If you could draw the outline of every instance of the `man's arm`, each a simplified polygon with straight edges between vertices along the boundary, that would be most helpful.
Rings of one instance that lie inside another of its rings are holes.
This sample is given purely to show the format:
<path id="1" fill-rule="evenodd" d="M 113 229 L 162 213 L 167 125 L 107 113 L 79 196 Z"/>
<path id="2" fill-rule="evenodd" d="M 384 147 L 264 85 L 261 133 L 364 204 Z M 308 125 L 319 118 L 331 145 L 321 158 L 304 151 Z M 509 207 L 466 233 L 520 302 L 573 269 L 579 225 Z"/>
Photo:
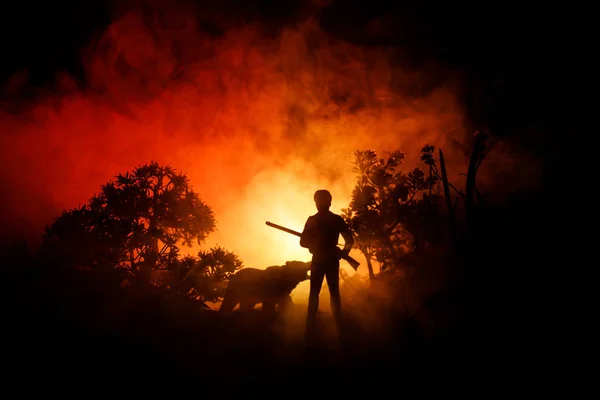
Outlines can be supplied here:
<path id="1" fill-rule="evenodd" d="M 353 236 L 353 235 L 345 221 L 340 217 L 341 222 L 340 225 L 340 233 L 343 238 L 345 242 L 344 247 L 341 252 L 345 255 L 348 255 L 353 246 L 355 242 Z"/>
<path id="2" fill-rule="evenodd" d="M 309 217 L 306 222 L 300 238 L 300 246 L 308 249 L 311 250 L 312 246 L 312 241 L 311 232 L 313 228 L 313 224 L 312 217 Z"/>

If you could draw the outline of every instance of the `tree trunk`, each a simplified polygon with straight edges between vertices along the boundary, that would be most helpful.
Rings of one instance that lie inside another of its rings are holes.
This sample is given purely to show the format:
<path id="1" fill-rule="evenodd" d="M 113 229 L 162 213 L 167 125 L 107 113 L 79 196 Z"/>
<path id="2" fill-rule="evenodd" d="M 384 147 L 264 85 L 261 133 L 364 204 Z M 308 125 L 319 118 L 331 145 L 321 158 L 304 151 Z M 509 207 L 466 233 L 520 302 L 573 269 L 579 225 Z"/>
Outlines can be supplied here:
<path id="1" fill-rule="evenodd" d="M 156 227 L 156 222 L 153 220 L 151 220 L 149 226 L 149 245 L 144 256 L 144 260 L 140 264 L 140 273 L 139 280 L 140 285 L 146 285 L 150 283 L 152 272 L 157 266 L 158 254 L 159 253 L 158 246 L 158 240 L 155 235 Z"/>
<path id="2" fill-rule="evenodd" d="M 366 259 L 367 267 L 368 268 L 369 280 L 371 281 L 375 278 L 372 264 L 371 255 L 367 248 L 364 246 L 359 246 L 360 251 L 362 252 Z"/>
<path id="3" fill-rule="evenodd" d="M 474 234 L 475 226 L 475 205 L 474 201 L 476 181 L 476 175 L 480 160 L 480 158 L 485 148 L 484 140 L 486 140 L 484 134 L 479 134 L 476 138 L 475 143 L 469 162 L 467 176 L 465 199 L 465 205 L 466 207 L 465 214 L 467 229 L 467 234 L 471 236 Z"/>
<path id="4" fill-rule="evenodd" d="M 385 234 L 384 237 L 383 241 L 388 248 L 390 252 L 393 262 L 394 266 L 397 267 L 399 266 L 399 258 L 397 255 L 395 247 L 391 238 L 391 234 Z"/>
<path id="5" fill-rule="evenodd" d="M 153 268 L 156 263 L 156 256 L 153 251 L 149 250 L 145 256 L 143 261 L 140 265 L 139 284 L 149 284 L 152 273 Z"/>
<path id="6" fill-rule="evenodd" d="M 451 198 L 449 185 L 445 163 L 443 154 L 442 149 L 439 149 L 439 156 L 440 168 L 445 200 L 446 206 L 448 210 L 449 216 L 448 220 L 451 237 L 455 240 L 457 239 L 456 234 L 455 209 L 454 209 Z"/>

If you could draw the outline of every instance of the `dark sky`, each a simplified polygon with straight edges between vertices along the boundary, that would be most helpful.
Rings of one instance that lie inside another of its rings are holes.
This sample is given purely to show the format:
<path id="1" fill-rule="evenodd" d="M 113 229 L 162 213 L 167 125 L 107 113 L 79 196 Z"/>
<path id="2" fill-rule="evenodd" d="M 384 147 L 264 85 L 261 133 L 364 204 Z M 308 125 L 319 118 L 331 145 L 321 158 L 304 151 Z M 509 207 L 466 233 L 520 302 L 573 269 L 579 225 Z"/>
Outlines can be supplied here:
<path id="1" fill-rule="evenodd" d="M 352 41 L 376 44 L 394 44 L 402 47 L 407 56 L 404 63 L 416 63 L 431 59 L 464 69 L 480 84 L 489 85 L 501 77 L 510 91 L 509 96 L 514 108 L 512 117 L 522 119 L 521 123 L 533 123 L 541 110 L 531 105 L 549 97 L 544 92 L 545 76 L 553 76 L 557 85 L 556 62 L 568 40 L 562 24 L 556 23 L 558 16 L 565 18 L 565 9 L 527 6 L 511 7 L 503 3 L 473 3 L 458 5 L 447 2 L 392 2 L 380 0 L 347 0 L 332 3 L 320 11 L 319 18 L 323 26 L 334 34 Z M 57 71 L 67 70 L 81 78 L 80 50 L 109 23 L 116 9 L 110 1 L 74 2 L 70 1 L 36 2 L 28 0 L 14 3 L 2 13 L 1 34 L 3 53 L 0 75 L 3 81 L 14 72 L 24 68 L 29 70 L 32 81 L 41 84 L 50 81 Z M 256 1 L 238 0 L 216 1 L 197 1 L 200 15 L 217 15 L 219 19 L 237 23 L 261 21 L 275 30 L 280 25 L 305 17 L 312 9 L 305 2 L 265 0 Z M 375 38 L 365 36 L 365 28 L 375 18 L 385 18 L 392 23 L 392 31 Z M 528 109 L 529 118 L 523 116 L 523 107 Z M 123 10 L 126 2 L 117 2 Z"/>
<path id="2" fill-rule="evenodd" d="M 557 29 L 553 29 L 553 19 L 561 10 L 540 9 L 531 7 L 512 8 L 488 3 L 484 4 L 458 5 L 439 2 L 392 2 L 380 0 L 347 0 L 334 2 L 319 13 L 323 25 L 333 33 L 355 41 L 365 41 L 364 28 L 372 19 L 386 17 L 394 21 L 393 31 L 379 42 L 395 43 L 410 51 L 414 57 L 436 59 L 478 69 L 493 63 L 498 70 L 516 62 L 516 58 L 526 57 L 525 64 L 556 46 Z M 40 75 L 48 74 L 54 69 L 64 68 L 75 69 L 78 61 L 78 49 L 88 43 L 91 37 L 109 23 L 116 8 L 108 0 L 95 0 L 84 2 L 63 1 L 49 2 L 25 1 L 14 3 L 2 15 L 3 76 L 16 68 L 35 67 Z M 273 25 L 294 21 L 307 15 L 311 7 L 300 1 L 250 0 L 196 1 L 200 5 L 199 15 L 205 15 L 208 8 L 212 14 L 226 17 L 239 23 L 261 20 Z M 121 0 L 120 9 L 127 8 Z"/>

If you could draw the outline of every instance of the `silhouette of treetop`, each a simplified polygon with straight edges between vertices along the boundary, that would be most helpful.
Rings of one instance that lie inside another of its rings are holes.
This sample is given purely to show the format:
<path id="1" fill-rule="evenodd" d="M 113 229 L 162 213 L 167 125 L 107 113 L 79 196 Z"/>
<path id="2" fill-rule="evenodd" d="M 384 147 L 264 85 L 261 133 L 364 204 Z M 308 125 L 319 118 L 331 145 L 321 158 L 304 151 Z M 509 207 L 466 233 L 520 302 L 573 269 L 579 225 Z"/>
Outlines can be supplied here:
<path id="1" fill-rule="evenodd" d="M 189 246 L 195 241 L 200 245 L 215 228 L 215 221 L 212 209 L 201 200 L 198 194 L 191 189 L 188 178 L 185 174 L 176 172 L 171 166 L 160 167 L 155 161 L 149 164 L 137 167 L 131 173 L 119 174 L 114 182 L 110 182 L 102 186 L 102 192 L 90 201 L 92 208 L 102 207 L 108 209 L 114 217 L 135 222 L 137 228 L 159 238 L 165 243 L 172 243 L 180 241 Z"/>
<path id="2" fill-rule="evenodd" d="M 342 214 L 356 238 L 358 249 L 365 255 L 370 278 L 375 277 L 371 261 L 375 258 L 383 272 L 389 265 L 398 265 L 400 258 L 408 252 L 416 250 L 425 241 L 436 240 L 435 233 L 438 229 L 437 205 L 442 197 L 432 191 L 439 179 L 432 173 L 427 174 L 423 169 L 415 168 L 406 172 L 403 169 L 406 156 L 404 152 L 398 150 L 387 153 L 387 158 L 379 158 L 377 152 L 370 150 L 358 150 L 353 153 L 353 170 L 357 178 L 349 206 Z M 423 146 L 421 160 L 430 167 L 430 157 L 434 149 L 433 146 Z"/>
<path id="3" fill-rule="evenodd" d="M 175 282 L 171 291 L 184 296 L 201 301 L 203 304 L 207 302 L 216 302 L 222 300 L 226 290 L 227 284 L 232 275 L 243 267 L 243 261 L 234 253 L 229 251 L 223 247 L 218 245 L 207 251 L 202 250 L 198 252 L 197 256 L 187 256 L 180 259 L 179 268 L 175 275 Z"/>
<path id="4" fill-rule="evenodd" d="M 176 171 L 170 166 L 160 166 L 156 161 L 149 164 L 138 166 L 133 171 L 118 175 L 115 180 L 102 185 L 100 193 L 93 196 L 85 206 L 64 212 L 46 231 L 45 241 L 49 244 L 73 244 L 78 243 L 79 249 L 69 248 L 80 254 L 80 261 L 95 266 L 103 256 L 103 261 L 128 270 L 143 281 L 149 281 L 152 270 L 163 269 L 171 269 L 176 266 L 179 253 L 179 243 L 190 247 L 194 242 L 201 243 L 215 230 L 216 223 L 211 207 L 203 202 L 198 194 L 193 191 L 186 175 Z"/>

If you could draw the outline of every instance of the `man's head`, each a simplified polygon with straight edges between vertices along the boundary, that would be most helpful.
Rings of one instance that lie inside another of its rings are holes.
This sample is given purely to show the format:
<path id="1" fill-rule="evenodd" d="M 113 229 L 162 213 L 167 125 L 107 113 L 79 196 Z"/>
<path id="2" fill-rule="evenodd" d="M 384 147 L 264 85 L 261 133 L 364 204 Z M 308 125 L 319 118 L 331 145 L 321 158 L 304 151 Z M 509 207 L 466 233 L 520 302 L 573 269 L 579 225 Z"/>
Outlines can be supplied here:
<path id="1" fill-rule="evenodd" d="M 332 200 L 332 196 L 330 192 L 326 190 L 317 190 L 314 195 L 314 200 L 318 211 L 326 211 L 330 208 Z"/>

